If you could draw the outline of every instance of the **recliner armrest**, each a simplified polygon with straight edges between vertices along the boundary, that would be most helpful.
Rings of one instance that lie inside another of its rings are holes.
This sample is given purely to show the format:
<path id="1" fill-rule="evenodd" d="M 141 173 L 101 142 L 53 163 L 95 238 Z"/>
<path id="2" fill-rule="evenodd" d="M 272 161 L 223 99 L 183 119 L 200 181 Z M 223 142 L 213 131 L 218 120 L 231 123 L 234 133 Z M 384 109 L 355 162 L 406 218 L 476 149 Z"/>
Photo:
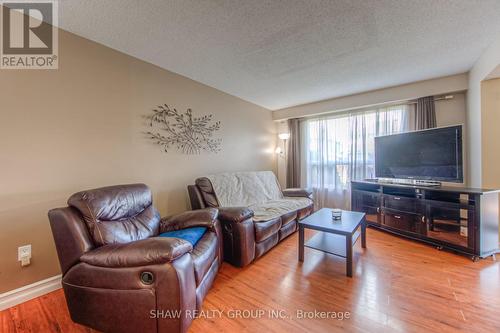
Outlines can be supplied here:
<path id="1" fill-rule="evenodd" d="M 188 242 L 184 240 L 176 238 L 154 237 L 124 244 L 112 244 L 106 245 L 85 253 L 79 258 L 83 262 L 94 266 L 107 267 L 134 267 L 147 265 L 160 264 L 174 261 L 175 259 L 192 250 L 192 245 Z"/>
<path id="2" fill-rule="evenodd" d="M 311 198 L 313 193 L 311 189 L 301 188 L 289 188 L 282 191 L 283 195 L 287 197 L 304 197 Z"/>
<path id="3" fill-rule="evenodd" d="M 219 218 L 224 221 L 235 223 L 243 222 L 244 221 L 254 216 L 254 212 L 250 209 L 246 207 L 229 207 L 227 208 L 219 208 Z"/>
<path id="4" fill-rule="evenodd" d="M 214 208 L 206 208 L 208 209 L 203 209 L 184 212 L 173 216 L 162 218 L 160 222 L 160 233 L 169 231 L 178 230 L 194 227 L 205 227 L 211 230 L 215 229 L 215 224 L 218 214 L 218 210 Z"/>

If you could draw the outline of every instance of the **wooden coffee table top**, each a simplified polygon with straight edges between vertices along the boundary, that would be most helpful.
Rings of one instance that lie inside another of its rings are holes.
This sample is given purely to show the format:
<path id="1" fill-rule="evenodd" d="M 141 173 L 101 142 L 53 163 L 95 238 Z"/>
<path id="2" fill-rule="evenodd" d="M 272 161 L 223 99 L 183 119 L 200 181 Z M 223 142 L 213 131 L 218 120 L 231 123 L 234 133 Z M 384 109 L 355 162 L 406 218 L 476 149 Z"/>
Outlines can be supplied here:
<path id="1" fill-rule="evenodd" d="M 365 218 L 365 213 L 342 210 L 342 216 L 340 220 L 333 220 L 331 211 L 333 210 L 329 208 L 322 208 L 299 222 L 299 224 L 306 228 L 343 235 L 353 234 Z"/>

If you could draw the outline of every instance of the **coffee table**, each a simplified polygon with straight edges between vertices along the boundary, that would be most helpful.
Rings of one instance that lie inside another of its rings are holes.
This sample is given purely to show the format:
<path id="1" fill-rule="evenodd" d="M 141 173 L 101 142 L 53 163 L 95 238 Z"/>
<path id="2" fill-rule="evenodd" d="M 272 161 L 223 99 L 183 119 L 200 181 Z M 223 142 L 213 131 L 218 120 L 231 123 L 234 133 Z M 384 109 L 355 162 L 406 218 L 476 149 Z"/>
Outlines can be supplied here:
<path id="1" fill-rule="evenodd" d="M 338 256 L 346 259 L 346 275 L 352 278 L 352 248 L 361 235 L 361 246 L 366 249 L 366 224 L 365 213 L 348 211 L 342 211 L 342 216 L 341 220 L 333 220 L 332 217 L 331 209 L 327 208 L 323 208 L 299 222 L 299 249 L 298 260 L 304 262 L 304 251 L 305 247 L 314 249 Z M 304 243 L 304 232 L 305 228 L 320 231 Z"/>

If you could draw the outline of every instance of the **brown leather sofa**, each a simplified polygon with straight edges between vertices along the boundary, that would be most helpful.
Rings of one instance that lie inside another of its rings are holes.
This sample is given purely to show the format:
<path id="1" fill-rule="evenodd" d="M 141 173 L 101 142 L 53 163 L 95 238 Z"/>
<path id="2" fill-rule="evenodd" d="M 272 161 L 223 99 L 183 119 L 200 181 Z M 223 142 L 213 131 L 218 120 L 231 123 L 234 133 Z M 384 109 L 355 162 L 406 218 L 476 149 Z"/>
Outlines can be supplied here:
<path id="1" fill-rule="evenodd" d="M 222 224 L 222 229 L 224 244 L 224 259 L 228 262 L 235 266 L 242 267 L 247 265 L 264 254 L 281 241 L 297 230 L 297 222 L 314 212 L 312 203 L 306 207 L 288 212 L 278 217 L 263 221 L 254 221 L 254 212 L 248 207 L 221 207 L 211 182 L 207 177 L 196 178 L 195 185 L 188 185 L 188 191 L 192 209 L 196 210 L 198 209 L 215 208 L 219 209 L 219 219 Z M 304 197 L 312 199 L 312 192 L 306 189 L 293 188 L 281 191 L 285 197 Z"/>
<path id="2" fill-rule="evenodd" d="M 152 196 L 148 186 L 140 184 L 107 187 L 80 192 L 70 196 L 67 207 L 54 209 L 48 213 L 63 276 L 62 283 L 71 318 L 76 322 L 104 332 L 185 332 L 191 323 L 194 310 L 201 308 L 202 302 L 213 282 L 222 260 L 221 226 L 217 218 L 217 209 L 208 209 L 186 212 L 173 217 L 162 219 L 152 204 Z M 207 227 L 207 230 L 193 248 L 190 242 L 179 238 L 155 237 L 164 232 L 197 226 Z"/>

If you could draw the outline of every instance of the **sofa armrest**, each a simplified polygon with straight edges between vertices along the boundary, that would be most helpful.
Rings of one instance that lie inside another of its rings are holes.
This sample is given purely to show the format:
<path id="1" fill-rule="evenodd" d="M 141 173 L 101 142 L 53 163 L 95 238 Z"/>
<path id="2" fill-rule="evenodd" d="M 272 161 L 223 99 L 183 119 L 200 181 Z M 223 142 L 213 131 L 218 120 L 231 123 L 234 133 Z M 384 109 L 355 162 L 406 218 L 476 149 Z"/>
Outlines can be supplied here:
<path id="1" fill-rule="evenodd" d="M 253 219 L 254 213 L 252 210 L 246 207 L 228 207 L 226 208 L 219 208 L 219 220 L 221 220 L 224 245 L 224 260 L 236 266 L 241 267 L 246 266 L 255 259 L 255 231 Z"/>
<path id="2" fill-rule="evenodd" d="M 311 198 L 313 193 L 311 189 L 301 188 L 289 188 L 282 191 L 282 192 L 285 197 L 304 197 Z"/>
<path id="3" fill-rule="evenodd" d="M 250 209 L 246 207 L 230 207 L 226 208 L 219 208 L 219 217 L 222 221 L 234 223 L 240 223 L 254 216 L 254 212 Z"/>
<path id="4" fill-rule="evenodd" d="M 176 230 L 179 230 L 194 227 L 205 227 L 211 230 L 214 230 L 216 220 L 218 216 L 218 210 L 214 208 L 208 208 L 204 209 L 196 210 L 184 212 L 173 216 L 162 218 L 160 222 L 160 233 Z"/>
<path id="5" fill-rule="evenodd" d="M 154 237 L 124 244 L 112 244 L 106 245 L 85 253 L 80 257 L 80 261 L 95 266 L 112 268 L 133 267 L 165 263 L 173 261 L 184 254 L 192 250 L 192 245 L 188 242 L 182 239 L 174 238 Z"/>

